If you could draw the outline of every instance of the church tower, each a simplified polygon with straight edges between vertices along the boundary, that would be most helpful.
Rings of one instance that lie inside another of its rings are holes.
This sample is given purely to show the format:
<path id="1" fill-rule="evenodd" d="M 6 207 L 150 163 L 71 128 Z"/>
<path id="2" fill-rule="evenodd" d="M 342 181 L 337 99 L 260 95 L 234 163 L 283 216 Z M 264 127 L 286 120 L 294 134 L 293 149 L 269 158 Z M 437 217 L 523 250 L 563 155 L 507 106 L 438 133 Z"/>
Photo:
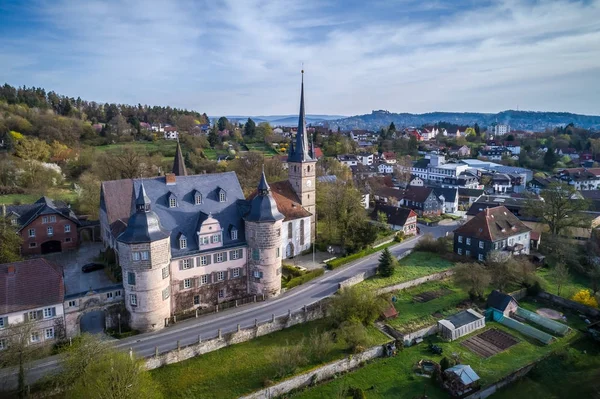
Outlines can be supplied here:
<path id="1" fill-rule="evenodd" d="M 139 190 L 135 202 L 135 209 L 129 219 L 127 227 L 117 238 L 118 243 L 119 261 L 122 271 L 126 307 L 130 314 L 130 319 L 129 323 L 132 329 L 145 332 L 159 329 L 165 327 L 165 319 L 170 318 L 170 275 L 169 271 L 171 255 L 170 246 L 170 233 L 161 226 L 158 216 L 151 209 L 151 202 L 145 191 L 144 185 L 140 181 Z"/>
<path id="2" fill-rule="evenodd" d="M 311 213 L 310 221 L 311 227 L 311 242 L 314 243 L 316 227 L 316 162 L 317 162 L 312 141 L 309 148 L 308 137 L 305 118 L 304 93 L 303 78 L 304 71 L 302 71 L 301 95 L 298 127 L 296 137 L 289 148 L 288 163 L 288 179 L 297 195 L 303 208 Z"/>
<path id="3" fill-rule="evenodd" d="M 257 194 L 250 202 L 250 209 L 244 218 L 245 222 L 245 233 L 248 246 L 248 268 L 249 292 L 255 294 L 264 294 L 267 298 L 279 295 L 281 291 L 281 279 L 282 257 L 281 251 L 282 241 L 282 222 L 284 217 L 279 211 L 263 171 L 257 190 Z"/>

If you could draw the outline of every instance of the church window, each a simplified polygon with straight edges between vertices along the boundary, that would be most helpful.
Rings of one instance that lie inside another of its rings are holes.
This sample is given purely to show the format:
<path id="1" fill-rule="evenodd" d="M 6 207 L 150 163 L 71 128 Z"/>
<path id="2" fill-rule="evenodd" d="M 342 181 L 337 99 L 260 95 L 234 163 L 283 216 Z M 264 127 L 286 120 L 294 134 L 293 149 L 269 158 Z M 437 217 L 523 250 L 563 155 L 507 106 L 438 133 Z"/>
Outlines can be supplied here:
<path id="1" fill-rule="evenodd" d="M 292 223 L 290 223 L 292 222 L 288 223 L 288 239 L 291 239 L 293 235 L 292 229 L 293 229 Z"/>
<path id="2" fill-rule="evenodd" d="M 301 246 L 304 245 L 305 237 L 304 230 L 304 226 L 305 222 L 306 221 L 302 220 L 300 222 L 300 244 Z"/>

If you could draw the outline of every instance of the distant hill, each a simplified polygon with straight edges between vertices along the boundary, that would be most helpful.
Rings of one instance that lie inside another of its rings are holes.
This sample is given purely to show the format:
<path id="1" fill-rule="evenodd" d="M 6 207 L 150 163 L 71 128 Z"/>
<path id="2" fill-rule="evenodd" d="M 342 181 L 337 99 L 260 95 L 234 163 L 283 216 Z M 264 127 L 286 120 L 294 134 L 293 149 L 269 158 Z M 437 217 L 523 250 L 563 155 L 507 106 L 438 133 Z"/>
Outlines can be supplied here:
<path id="1" fill-rule="evenodd" d="M 343 130 L 359 129 L 376 130 L 388 126 L 392 122 L 398 127 L 413 126 L 417 127 L 427 124 L 434 124 L 440 122 L 447 122 L 459 125 L 472 125 L 476 123 L 485 128 L 496 122 L 502 124 L 509 124 L 513 130 L 539 131 L 560 126 L 564 126 L 570 123 L 583 128 L 595 130 L 600 130 L 600 116 L 581 115 L 564 112 L 541 112 L 508 110 L 497 113 L 472 113 L 436 112 L 420 114 L 400 113 L 394 113 L 379 110 L 368 114 L 330 120 L 326 122 L 332 130 L 339 128 Z"/>
<path id="2" fill-rule="evenodd" d="M 298 114 L 292 115 L 279 115 L 257 116 L 242 116 L 238 115 L 230 116 L 226 116 L 228 120 L 233 121 L 245 122 L 250 117 L 255 123 L 268 122 L 273 126 L 296 126 L 298 122 Z M 310 114 L 306 115 L 307 124 L 318 124 L 327 121 L 345 118 L 345 116 L 339 115 L 323 115 Z M 210 117 L 211 119 L 216 121 L 219 117 Z"/>

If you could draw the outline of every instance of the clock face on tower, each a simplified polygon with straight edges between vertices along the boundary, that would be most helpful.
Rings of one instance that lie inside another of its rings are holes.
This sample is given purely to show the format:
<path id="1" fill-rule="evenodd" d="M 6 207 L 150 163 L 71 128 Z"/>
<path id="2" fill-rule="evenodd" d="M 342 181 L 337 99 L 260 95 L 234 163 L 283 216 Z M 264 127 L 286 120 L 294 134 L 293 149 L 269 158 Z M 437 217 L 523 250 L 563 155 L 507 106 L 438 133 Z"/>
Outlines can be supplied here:
<path id="1" fill-rule="evenodd" d="M 312 183 L 311 180 L 307 180 L 306 185 L 309 187 L 311 187 Z"/>

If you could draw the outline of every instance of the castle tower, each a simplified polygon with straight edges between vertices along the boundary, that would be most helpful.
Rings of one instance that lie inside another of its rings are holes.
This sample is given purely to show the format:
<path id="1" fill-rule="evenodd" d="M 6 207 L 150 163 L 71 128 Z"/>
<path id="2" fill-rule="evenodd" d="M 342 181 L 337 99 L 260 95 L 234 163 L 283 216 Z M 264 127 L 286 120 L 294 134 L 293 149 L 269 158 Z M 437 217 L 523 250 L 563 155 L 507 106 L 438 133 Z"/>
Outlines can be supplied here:
<path id="1" fill-rule="evenodd" d="M 159 329 L 165 326 L 165 319 L 170 317 L 170 274 L 169 270 L 171 254 L 170 247 L 170 233 L 162 228 L 159 218 L 151 209 L 151 202 L 147 195 L 142 182 L 140 183 L 138 194 L 135 201 L 135 209 L 130 218 L 126 230 L 117 238 L 120 265 L 122 270 L 126 307 L 130 314 L 130 328 L 144 332 Z"/>
<path id="2" fill-rule="evenodd" d="M 316 174 L 316 158 L 312 141 L 309 149 L 308 142 L 308 135 L 306 127 L 304 101 L 303 70 L 302 72 L 301 95 L 298 127 L 295 141 L 289 146 L 288 163 L 288 179 L 299 198 L 301 204 L 311 215 L 310 221 L 311 227 L 311 242 L 314 243 L 316 227 L 316 184 L 315 180 Z"/>
<path id="3" fill-rule="evenodd" d="M 282 238 L 282 221 L 284 217 L 279 211 L 268 184 L 263 170 L 260 182 L 257 189 L 257 194 L 250 202 L 250 210 L 244 218 L 245 222 L 245 233 L 248 246 L 248 268 L 249 292 L 256 294 L 263 294 L 268 297 L 277 296 L 281 290 L 281 278 L 282 256 L 281 252 Z"/>

